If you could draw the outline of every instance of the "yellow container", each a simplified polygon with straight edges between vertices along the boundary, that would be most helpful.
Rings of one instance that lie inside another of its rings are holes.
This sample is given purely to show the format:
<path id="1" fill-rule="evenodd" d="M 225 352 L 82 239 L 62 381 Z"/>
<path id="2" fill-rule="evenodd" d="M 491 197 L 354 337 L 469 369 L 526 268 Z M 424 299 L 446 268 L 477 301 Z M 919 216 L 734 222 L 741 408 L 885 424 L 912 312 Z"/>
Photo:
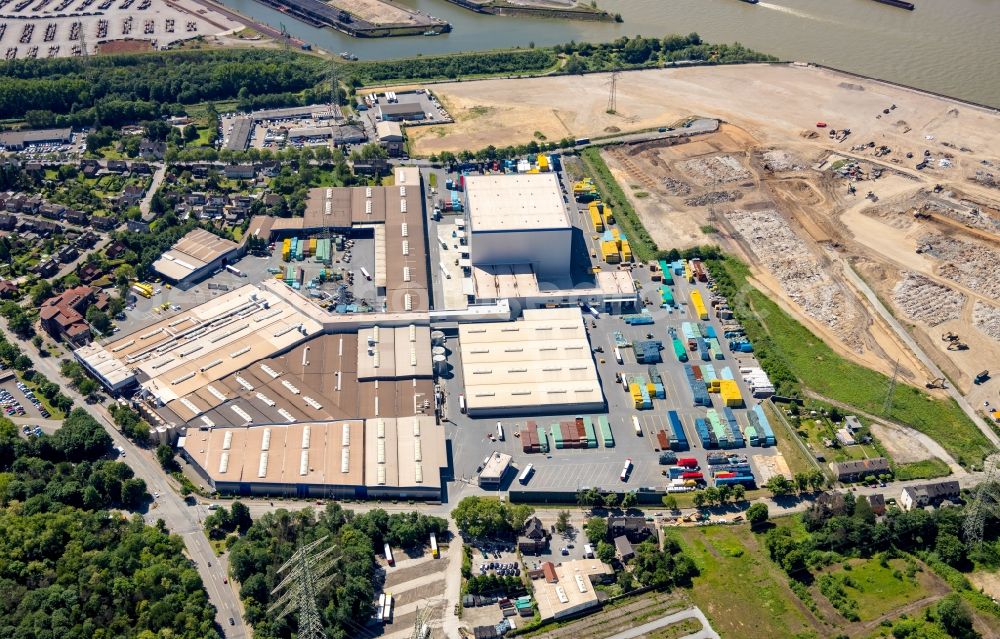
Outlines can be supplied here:
<path id="1" fill-rule="evenodd" d="M 590 214 L 591 218 L 595 231 L 599 232 L 603 232 L 605 227 L 604 226 L 603 220 L 599 212 L 594 208 L 590 208 Z"/>
<path id="2" fill-rule="evenodd" d="M 622 261 L 627 262 L 631 262 L 633 258 L 631 248 L 629 242 L 626 240 L 621 240 L 621 255 Z"/>
<path id="3" fill-rule="evenodd" d="M 720 396 L 725 406 L 730 407 L 742 407 L 744 402 L 737 384 L 734 380 L 720 380 Z"/>
<path id="4" fill-rule="evenodd" d="M 607 241 L 601 243 L 602 256 L 606 263 L 613 264 L 619 263 L 621 260 L 617 245 L 614 241 Z"/>
<path id="5" fill-rule="evenodd" d="M 719 393 L 721 388 L 720 383 L 722 380 L 718 379 L 714 379 L 708 384 L 708 388 L 709 392 L 715 393 Z"/>
<path id="6" fill-rule="evenodd" d="M 549 162 L 548 158 L 545 154 L 539 153 L 537 156 L 537 166 L 539 172 L 549 172 Z"/>
<path id="7" fill-rule="evenodd" d="M 603 213 L 605 220 L 607 224 L 614 224 L 615 221 L 611 207 L 604 205 L 603 209 Z"/>
<path id="8" fill-rule="evenodd" d="M 695 316 L 704 321 L 709 320 L 709 315 L 700 292 L 697 290 L 693 290 L 690 295 L 691 301 Z"/>

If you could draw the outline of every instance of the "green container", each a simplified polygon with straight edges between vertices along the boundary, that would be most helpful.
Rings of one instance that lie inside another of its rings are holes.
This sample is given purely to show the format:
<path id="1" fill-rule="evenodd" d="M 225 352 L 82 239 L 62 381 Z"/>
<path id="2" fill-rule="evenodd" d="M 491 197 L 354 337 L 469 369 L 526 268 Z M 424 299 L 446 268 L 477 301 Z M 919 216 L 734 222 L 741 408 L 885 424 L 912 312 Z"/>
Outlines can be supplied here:
<path id="1" fill-rule="evenodd" d="M 606 416 L 598 416 L 598 426 L 606 448 L 611 448 L 615 446 L 615 442 L 610 425 Z"/>
<path id="2" fill-rule="evenodd" d="M 584 425 L 588 448 L 597 448 L 598 445 L 597 439 L 591 416 L 582 417 Z"/>

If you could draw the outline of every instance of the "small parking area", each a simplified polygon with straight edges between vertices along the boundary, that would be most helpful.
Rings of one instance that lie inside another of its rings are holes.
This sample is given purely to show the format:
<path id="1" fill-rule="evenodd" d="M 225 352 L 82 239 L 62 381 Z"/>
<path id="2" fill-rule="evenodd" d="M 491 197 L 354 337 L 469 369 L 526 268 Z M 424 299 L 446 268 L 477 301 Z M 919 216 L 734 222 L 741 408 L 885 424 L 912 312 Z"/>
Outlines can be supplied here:
<path id="1" fill-rule="evenodd" d="M 50 417 L 48 412 L 30 389 L 14 377 L 0 384 L 0 405 L 7 417 L 44 418 Z"/>

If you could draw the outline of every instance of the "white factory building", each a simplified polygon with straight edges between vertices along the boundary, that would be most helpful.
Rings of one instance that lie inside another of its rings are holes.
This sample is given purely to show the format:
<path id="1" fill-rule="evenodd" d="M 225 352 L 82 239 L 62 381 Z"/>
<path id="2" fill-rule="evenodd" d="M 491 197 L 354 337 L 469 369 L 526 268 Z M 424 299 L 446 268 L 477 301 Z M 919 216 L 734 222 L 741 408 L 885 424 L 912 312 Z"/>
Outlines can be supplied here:
<path id="1" fill-rule="evenodd" d="M 563 276 L 568 271 L 571 257 L 572 228 L 555 173 L 469 176 L 465 177 L 470 254 L 472 266 L 523 265 L 530 264 L 535 273 L 543 277 L 548 274 Z"/>

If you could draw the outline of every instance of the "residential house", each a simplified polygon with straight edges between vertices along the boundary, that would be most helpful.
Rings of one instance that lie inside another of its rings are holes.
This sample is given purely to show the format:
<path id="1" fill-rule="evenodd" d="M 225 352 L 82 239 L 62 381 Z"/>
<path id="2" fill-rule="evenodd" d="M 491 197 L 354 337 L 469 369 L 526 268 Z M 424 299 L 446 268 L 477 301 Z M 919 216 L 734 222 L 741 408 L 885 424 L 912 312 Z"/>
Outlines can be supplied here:
<path id="1" fill-rule="evenodd" d="M 522 554 L 535 554 L 548 550 L 550 536 L 544 525 L 538 518 L 533 516 L 527 520 L 521 534 L 517 539 L 518 548 Z"/>
<path id="2" fill-rule="evenodd" d="M 58 264 L 52 259 L 47 259 L 36 265 L 33 270 L 36 274 L 43 278 L 47 278 L 53 276 L 58 270 Z"/>
<path id="3" fill-rule="evenodd" d="M 27 195 L 16 193 L 6 199 L 5 206 L 6 210 L 13 213 L 20 212 L 24 203 L 27 199 Z"/>
<path id="4" fill-rule="evenodd" d="M 127 207 L 137 205 L 142 200 L 145 195 L 146 191 L 144 187 L 137 185 L 128 185 L 124 187 L 120 199 L 122 205 Z"/>
<path id="5" fill-rule="evenodd" d="M 19 289 L 17 284 L 9 280 L 0 280 L 0 299 L 9 299 L 17 296 Z"/>
<path id="6" fill-rule="evenodd" d="M 65 211 L 65 207 L 59 204 L 45 202 L 38 207 L 38 214 L 47 219 L 56 220 L 62 219 Z"/>
<path id="7" fill-rule="evenodd" d="M 86 263 L 78 268 L 77 273 L 82 282 L 88 284 L 99 278 L 104 274 L 100 267 L 91 263 Z"/>
<path id="8" fill-rule="evenodd" d="M 902 490 L 899 502 L 901 507 L 905 510 L 916 508 L 921 508 L 931 505 L 938 505 L 945 500 L 956 501 L 960 496 L 960 486 L 958 481 L 952 480 L 938 482 L 906 487 Z"/>
<path id="9" fill-rule="evenodd" d="M 238 165 L 227 165 L 222 171 L 227 179 L 253 179 L 255 175 L 255 170 L 253 164 L 240 164 Z"/>
<path id="10" fill-rule="evenodd" d="M 107 170 L 108 172 L 120 174 L 128 172 L 128 166 L 127 162 L 120 160 L 109 160 L 107 163 Z"/>
<path id="11" fill-rule="evenodd" d="M 657 539 L 657 534 L 655 524 L 646 521 L 644 517 L 630 516 L 608 517 L 608 532 L 609 538 L 624 536 L 632 543 L 639 543 L 650 537 Z"/>
<path id="12" fill-rule="evenodd" d="M 125 244 L 119 240 L 116 240 L 105 249 L 105 254 L 108 259 L 113 260 L 117 259 L 128 250 Z"/>
<path id="13" fill-rule="evenodd" d="M 167 147 L 166 143 L 162 141 L 153 141 L 148 139 L 144 139 L 140 142 L 139 149 L 139 155 L 145 160 L 163 160 Z"/>
<path id="14" fill-rule="evenodd" d="M 404 146 L 404 139 L 401 127 L 398 122 L 384 121 L 380 121 L 375 124 L 377 138 L 379 142 L 387 151 L 390 157 L 397 157 L 402 154 Z"/>
<path id="15" fill-rule="evenodd" d="M 101 170 L 101 166 L 96 160 L 90 159 L 83 159 L 80 164 L 80 168 L 81 172 L 85 178 L 95 178 Z"/>
<path id="16" fill-rule="evenodd" d="M 17 218 L 13 215 L 8 214 L 0 214 L 0 230 L 7 231 L 13 231 L 17 224 Z"/>
<path id="17" fill-rule="evenodd" d="M 24 200 L 21 205 L 20 212 L 30 214 L 35 214 L 44 202 L 41 196 L 36 194 L 29 197 Z"/>
<path id="18" fill-rule="evenodd" d="M 614 538 L 614 544 L 617 558 L 623 562 L 625 562 L 634 557 L 634 549 L 629 539 L 625 535 L 621 535 Z"/>
<path id="19" fill-rule="evenodd" d="M 126 228 L 128 232 L 139 233 L 150 233 L 150 227 L 149 223 L 139 220 L 129 220 L 126 224 Z"/>
<path id="20" fill-rule="evenodd" d="M 85 344 L 90 338 L 90 329 L 85 319 L 85 314 L 88 307 L 92 305 L 102 310 L 106 309 L 108 304 L 108 296 L 97 289 L 86 285 L 69 289 L 58 295 L 47 300 L 42 304 L 39 315 L 41 326 L 55 339 L 65 339 L 74 344 L 79 345 Z"/>
<path id="21" fill-rule="evenodd" d="M 97 235 L 91 231 L 88 230 L 83 232 L 75 242 L 76 246 L 81 249 L 90 248 L 94 246 L 98 239 Z"/>
<path id="22" fill-rule="evenodd" d="M 868 502 L 873 512 L 877 516 L 883 516 L 886 511 L 886 505 L 885 498 L 882 494 L 874 493 L 867 497 Z"/>
<path id="23" fill-rule="evenodd" d="M 109 231 L 118 226 L 119 222 L 117 218 L 113 216 L 98 216 L 96 215 L 91 218 L 91 225 L 95 228 L 99 230 Z"/>
<path id="24" fill-rule="evenodd" d="M 68 264 L 77 258 L 80 252 L 73 246 L 68 244 L 62 246 L 57 252 L 54 259 L 61 264 Z"/>
<path id="25" fill-rule="evenodd" d="M 205 204 L 207 200 L 207 195 L 203 192 L 196 191 L 186 194 L 185 199 L 186 203 L 191 206 L 201 206 Z"/>
<path id="26" fill-rule="evenodd" d="M 887 459 L 883 457 L 877 457 L 865 459 L 831 463 L 830 466 L 838 480 L 844 482 L 856 481 L 863 478 L 872 477 L 876 477 L 881 474 L 891 474 L 891 468 Z"/>
<path id="27" fill-rule="evenodd" d="M 64 218 L 67 222 L 81 226 L 86 226 L 89 222 L 89 215 L 85 212 L 72 209 L 66 209 L 63 214 Z"/>
<path id="28" fill-rule="evenodd" d="M 45 169 L 44 165 L 40 162 L 36 161 L 28 161 L 24 166 L 24 171 L 30 175 L 35 176 L 40 176 L 44 175 Z"/>
<path id="29" fill-rule="evenodd" d="M 148 163 L 144 162 L 133 162 L 131 166 L 131 171 L 133 175 L 149 175 L 153 173 L 152 167 Z"/>

